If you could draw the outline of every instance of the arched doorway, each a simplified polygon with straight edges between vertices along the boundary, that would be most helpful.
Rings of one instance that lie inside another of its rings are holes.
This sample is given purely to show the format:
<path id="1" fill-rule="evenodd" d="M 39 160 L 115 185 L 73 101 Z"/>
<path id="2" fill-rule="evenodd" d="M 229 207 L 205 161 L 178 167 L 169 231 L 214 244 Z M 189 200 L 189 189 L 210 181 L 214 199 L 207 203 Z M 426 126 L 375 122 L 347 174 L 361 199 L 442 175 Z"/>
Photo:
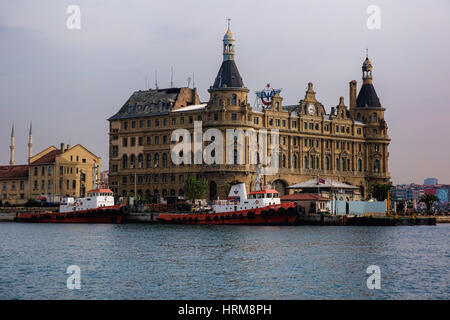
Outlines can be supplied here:
<path id="1" fill-rule="evenodd" d="M 215 181 L 211 181 L 210 184 L 210 195 L 209 199 L 212 201 L 217 199 L 217 183 L 216 185 Z"/>
<path id="2" fill-rule="evenodd" d="M 274 180 L 272 183 L 273 188 L 277 190 L 278 191 L 280 196 L 285 195 L 287 192 L 286 187 L 287 189 L 287 183 L 283 180 L 277 179 L 279 180 Z"/>

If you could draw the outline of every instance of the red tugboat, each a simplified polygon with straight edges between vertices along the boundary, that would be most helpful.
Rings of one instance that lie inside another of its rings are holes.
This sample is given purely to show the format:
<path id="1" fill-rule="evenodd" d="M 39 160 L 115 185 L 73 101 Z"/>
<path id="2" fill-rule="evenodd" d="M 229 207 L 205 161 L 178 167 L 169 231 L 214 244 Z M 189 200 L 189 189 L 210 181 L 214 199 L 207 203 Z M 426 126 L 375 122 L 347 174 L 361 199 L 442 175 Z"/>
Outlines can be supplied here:
<path id="1" fill-rule="evenodd" d="M 297 209 L 294 203 L 290 202 L 281 204 L 278 192 L 274 189 L 267 189 L 249 192 L 247 198 L 245 183 L 240 183 L 231 187 L 227 200 L 218 200 L 214 202 L 212 210 L 204 213 L 187 212 L 181 213 L 160 213 L 157 219 L 162 223 L 185 224 L 214 225 L 216 224 L 225 225 L 291 225 L 295 223 L 297 216 Z"/>
<path id="2" fill-rule="evenodd" d="M 113 192 L 108 189 L 96 189 L 88 191 L 86 198 L 64 198 L 61 200 L 59 212 L 17 213 L 15 220 L 22 222 L 47 223 L 121 223 L 124 215 L 128 213 L 128 207 L 121 205 L 114 205 L 114 201 Z"/>

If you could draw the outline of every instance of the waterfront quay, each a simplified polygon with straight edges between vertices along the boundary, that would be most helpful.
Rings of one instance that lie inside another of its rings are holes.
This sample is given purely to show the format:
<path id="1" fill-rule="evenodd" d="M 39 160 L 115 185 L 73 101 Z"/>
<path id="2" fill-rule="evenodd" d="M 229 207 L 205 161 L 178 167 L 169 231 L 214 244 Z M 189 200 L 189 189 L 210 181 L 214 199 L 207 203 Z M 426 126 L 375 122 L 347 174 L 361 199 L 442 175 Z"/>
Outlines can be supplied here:
<path id="1" fill-rule="evenodd" d="M 437 223 L 450 223 L 450 216 L 379 216 L 375 217 L 369 216 L 358 216 L 323 214 L 305 214 L 303 215 L 299 215 L 296 220 L 296 225 L 329 225 L 340 226 L 351 225 L 374 226 L 387 226 L 420 225 L 434 225 Z M 159 223 L 158 218 L 159 213 L 155 212 L 132 212 L 124 217 L 124 223 Z M 47 211 L 50 209 L 38 207 L 36 208 L 4 208 L 0 209 L 0 222 L 14 222 L 17 213 L 22 212 L 38 212 Z"/>

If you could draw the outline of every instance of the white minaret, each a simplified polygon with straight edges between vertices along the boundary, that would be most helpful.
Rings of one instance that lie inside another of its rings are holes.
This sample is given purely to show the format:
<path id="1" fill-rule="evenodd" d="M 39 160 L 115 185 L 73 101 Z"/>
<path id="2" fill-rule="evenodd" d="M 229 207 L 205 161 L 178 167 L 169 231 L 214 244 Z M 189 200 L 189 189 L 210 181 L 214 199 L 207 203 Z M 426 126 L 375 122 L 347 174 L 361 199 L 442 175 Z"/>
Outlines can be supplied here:
<path id="1" fill-rule="evenodd" d="M 30 124 L 29 136 L 28 149 L 28 163 L 29 163 L 32 156 L 33 139 L 32 136 L 32 121 Z"/>
<path id="2" fill-rule="evenodd" d="M 14 128 L 14 124 L 12 127 L 11 137 L 10 154 L 10 160 L 9 164 L 12 165 L 16 164 L 15 163 L 15 153 L 14 155 L 15 149 L 15 143 Z"/>
<path id="3" fill-rule="evenodd" d="M 234 60 L 235 48 L 235 39 L 230 29 L 230 20 L 232 19 L 227 19 L 228 21 L 228 29 L 223 39 L 223 61 L 232 60 Z"/>

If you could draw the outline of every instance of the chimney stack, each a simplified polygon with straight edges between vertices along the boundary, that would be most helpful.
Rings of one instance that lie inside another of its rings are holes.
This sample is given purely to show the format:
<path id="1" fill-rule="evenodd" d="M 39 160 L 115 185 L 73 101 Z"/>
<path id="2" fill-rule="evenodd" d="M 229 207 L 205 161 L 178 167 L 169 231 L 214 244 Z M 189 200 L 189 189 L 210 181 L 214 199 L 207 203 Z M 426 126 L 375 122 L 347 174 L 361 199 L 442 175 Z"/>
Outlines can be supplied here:
<path id="1" fill-rule="evenodd" d="M 349 82 L 349 91 L 350 105 L 349 103 L 350 110 L 351 110 L 356 107 L 356 100 L 357 82 L 354 80 L 353 80 Z"/>
<path id="2" fill-rule="evenodd" d="M 64 148 L 65 144 L 63 143 L 61 143 L 60 145 L 60 149 L 63 153 L 64 152 Z"/>
<path id="3" fill-rule="evenodd" d="M 70 149 L 71 145 L 69 144 L 67 144 L 66 151 Z"/>

